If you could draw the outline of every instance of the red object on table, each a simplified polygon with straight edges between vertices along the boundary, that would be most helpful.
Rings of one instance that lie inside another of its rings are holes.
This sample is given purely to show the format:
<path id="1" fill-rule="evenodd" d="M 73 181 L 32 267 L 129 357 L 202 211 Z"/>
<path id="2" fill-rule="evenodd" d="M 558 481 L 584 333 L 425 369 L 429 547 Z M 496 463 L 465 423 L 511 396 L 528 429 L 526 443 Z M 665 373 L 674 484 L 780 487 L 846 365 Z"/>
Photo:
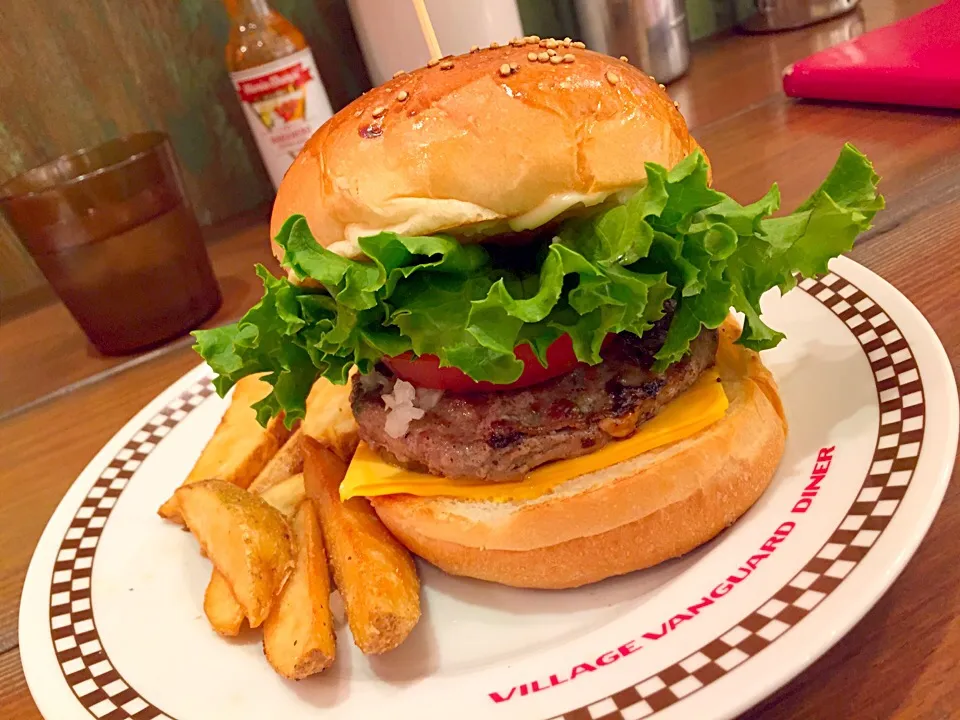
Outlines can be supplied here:
<path id="1" fill-rule="evenodd" d="M 812 55 L 785 68 L 783 75 L 783 86 L 786 94 L 791 97 L 960 109 L 960 0 L 948 0 L 941 4 L 893 24 L 872 31 L 857 38 Z"/>

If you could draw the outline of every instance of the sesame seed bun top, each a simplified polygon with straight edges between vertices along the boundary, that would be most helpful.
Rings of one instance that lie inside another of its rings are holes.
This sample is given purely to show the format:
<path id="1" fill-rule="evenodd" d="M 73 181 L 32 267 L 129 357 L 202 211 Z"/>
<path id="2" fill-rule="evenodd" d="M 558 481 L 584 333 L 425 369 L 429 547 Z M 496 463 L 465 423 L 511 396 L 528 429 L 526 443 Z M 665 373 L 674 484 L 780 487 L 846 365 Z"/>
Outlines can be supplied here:
<path id="1" fill-rule="evenodd" d="M 401 74 L 364 94 L 325 123 L 309 140 L 285 176 L 275 201 L 271 224 L 272 237 L 291 214 L 305 215 L 316 241 L 345 256 L 358 256 L 357 238 L 388 230 L 409 235 L 448 232 L 470 240 L 537 227 L 560 215 L 607 200 L 616 192 L 634 189 L 645 181 L 644 161 L 652 161 L 670 168 L 698 147 L 674 103 L 654 79 L 624 61 L 584 49 L 581 43 L 527 38 L 430 63 L 427 67 Z"/>

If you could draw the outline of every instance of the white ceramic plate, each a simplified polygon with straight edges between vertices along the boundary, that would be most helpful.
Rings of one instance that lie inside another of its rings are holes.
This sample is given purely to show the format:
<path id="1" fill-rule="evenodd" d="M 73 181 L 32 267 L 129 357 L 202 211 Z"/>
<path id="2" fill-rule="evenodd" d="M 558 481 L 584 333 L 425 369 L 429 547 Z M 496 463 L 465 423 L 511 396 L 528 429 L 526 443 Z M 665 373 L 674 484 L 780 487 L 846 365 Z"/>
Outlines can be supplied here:
<path id="1" fill-rule="evenodd" d="M 187 474 L 227 404 L 213 394 L 206 366 L 188 373 L 129 422 L 96 456 L 67 493 L 41 538 L 27 576 L 20 612 L 20 651 L 30 691 L 47 720 L 172 718 L 178 720 L 286 718 L 459 718 L 526 719 L 729 718 L 765 697 L 808 666 L 856 623 L 897 577 L 923 537 L 943 497 L 957 449 L 958 409 L 956 386 L 946 354 L 920 313 L 887 283 L 849 260 L 840 259 L 829 276 L 767 303 L 767 318 L 790 338 L 764 357 L 779 383 L 790 425 L 786 452 L 769 490 L 737 524 L 698 551 L 653 569 L 573 591 L 525 591 L 450 577 L 421 562 L 424 618 L 405 644 L 390 655 L 367 659 L 354 648 L 341 619 L 338 657 L 331 671 L 295 684 L 275 676 L 263 657 L 257 632 L 229 642 L 211 632 L 200 607 L 210 569 L 190 535 L 160 520 L 154 511 Z"/>

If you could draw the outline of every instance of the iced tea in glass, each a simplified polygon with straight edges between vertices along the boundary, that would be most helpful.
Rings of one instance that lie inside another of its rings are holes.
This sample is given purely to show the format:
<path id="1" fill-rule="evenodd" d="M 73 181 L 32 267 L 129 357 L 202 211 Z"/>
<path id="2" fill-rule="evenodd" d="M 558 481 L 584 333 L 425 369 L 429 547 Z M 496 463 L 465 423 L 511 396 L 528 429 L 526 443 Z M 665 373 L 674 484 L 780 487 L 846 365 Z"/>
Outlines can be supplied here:
<path id="1" fill-rule="evenodd" d="M 96 348 L 107 355 L 123 354 L 157 345 L 197 327 L 217 310 L 222 299 L 195 216 L 186 198 L 173 149 L 164 133 L 146 132 L 117 139 L 100 146 L 64 156 L 26 172 L 0 186 L 0 207 L 51 285 Z"/>

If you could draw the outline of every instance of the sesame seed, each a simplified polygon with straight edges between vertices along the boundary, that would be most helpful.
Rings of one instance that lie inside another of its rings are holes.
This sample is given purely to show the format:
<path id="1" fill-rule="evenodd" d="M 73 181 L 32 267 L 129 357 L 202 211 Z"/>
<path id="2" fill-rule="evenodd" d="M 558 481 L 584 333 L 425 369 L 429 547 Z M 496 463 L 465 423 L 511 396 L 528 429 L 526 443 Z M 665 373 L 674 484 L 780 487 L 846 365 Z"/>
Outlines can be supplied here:
<path id="1" fill-rule="evenodd" d="M 622 61 L 625 62 L 629 62 L 629 58 L 627 56 L 623 55 L 622 55 L 618 58 Z"/>
<path id="2" fill-rule="evenodd" d="M 552 38 L 547 41 L 546 47 L 549 48 L 555 48 L 557 47 L 559 43 L 556 39 Z"/>
<path id="3" fill-rule="evenodd" d="M 489 46 L 491 49 L 495 49 L 500 47 L 499 43 L 494 41 L 495 42 L 491 42 Z"/>
<path id="4" fill-rule="evenodd" d="M 427 67 L 434 67 L 439 64 L 440 61 L 437 59 L 432 59 L 427 62 Z"/>
<path id="5" fill-rule="evenodd" d="M 661 90 L 665 90 L 666 89 L 664 84 L 660 83 L 658 86 Z"/>
<path id="6" fill-rule="evenodd" d="M 386 113 L 387 109 L 385 106 L 377 106 L 372 112 L 373 118 L 380 118 Z"/>
<path id="7" fill-rule="evenodd" d="M 405 71 L 403 70 L 399 70 L 393 74 L 394 79 L 395 78 L 400 77 L 400 76 L 405 74 Z"/>
<path id="8" fill-rule="evenodd" d="M 512 71 L 509 64 L 505 63 L 499 67 L 499 73 L 502 77 L 506 77 L 510 75 Z"/>
<path id="9" fill-rule="evenodd" d="M 536 62 L 538 57 L 537 53 L 535 52 L 528 52 L 527 56 L 528 60 L 532 62 Z"/>
<path id="10" fill-rule="evenodd" d="M 471 53 L 479 52 L 480 48 L 478 45 L 473 45 L 469 48 Z"/>
<path id="11" fill-rule="evenodd" d="M 550 57 L 556 56 L 557 55 L 557 51 L 552 49 L 548 49 L 547 52 Z"/>
<path id="12" fill-rule="evenodd" d="M 528 44 L 535 44 L 539 43 L 541 39 L 540 36 L 536 35 L 532 35 L 527 38 L 526 39 Z"/>
<path id="13" fill-rule="evenodd" d="M 673 103 L 675 108 L 679 109 L 679 103 L 677 101 L 673 101 L 675 102 Z"/>
<path id="14" fill-rule="evenodd" d="M 654 75 L 649 75 L 649 79 L 656 81 L 656 79 Z"/>
<path id="15" fill-rule="evenodd" d="M 563 60 L 561 56 L 556 55 L 549 57 L 549 61 L 553 64 L 560 64 Z"/>
<path id="16" fill-rule="evenodd" d="M 580 49 L 586 49 L 586 44 L 580 41 L 574 41 L 576 42 L 572 42 L 572 47 Z"/>
<path id="17" fill-rule="evenodd" d="M 519 70 L 519 65 L 516 63 L 510 63 L 510 67 L 513 72 L 515 72 Z"/>
<path id="18" fill-rule="evenodd" d="M 544 63 L 549 61 L 550 56 L 545 52 L 542 52 L 538 54 L 537 58 L 539 62 Z"/>
<path id="19" fill-rule="evenodd" d="M 575 57 L 572 53 L 568 53 L 564 55 L 562 59 L 564 63 L 571 63 L 575 62 Z"/>
<path id="20" fill-rule="evenodd" d="M 548 39 L 543 39 L 539 41 L 539 46 L 545 48 L 547 45 Z"/>
<path id="21" fill-rule="evenodd" d="M 453 62 L 448 60 L 449 61 L 445 61 L 441 62 L 439 66 L 441 70 L 448 70 L 453 68 L 454 64 Z"/>
<path id="22" fill-rule="evenodd" d="M 563 40 L 564 43 L 568 43 L 572 42 L 572 39 L 569 37 L 565 37 Z"/>
<path id="23" fill-rule="evenodd" d="M 565 38 L 563 41 L 563 46 L 569 48 L 572 44 L 572 40 L 569 38 Z"/>
<path id="24" fill-rule="evenodd" d="M 615 85 L 619 82 L 620 79 L 618 75 L 611 71 L 606 72 L 606 79 L 610 84 Z"/>
<path id="25" fill-rule="evenodd" d="M 406 91 L 401 91 L 396 95 L 396 100 L 400 102 L 404 102 L 408 99 L 409 95 L 410 94 Z"/>
<path id="26" fill-rule="evenodd" d="M 519 47 L 525 44 L 524 40 L 520 38 L 513 38 L 510 42 L 511 46 Z"/>

